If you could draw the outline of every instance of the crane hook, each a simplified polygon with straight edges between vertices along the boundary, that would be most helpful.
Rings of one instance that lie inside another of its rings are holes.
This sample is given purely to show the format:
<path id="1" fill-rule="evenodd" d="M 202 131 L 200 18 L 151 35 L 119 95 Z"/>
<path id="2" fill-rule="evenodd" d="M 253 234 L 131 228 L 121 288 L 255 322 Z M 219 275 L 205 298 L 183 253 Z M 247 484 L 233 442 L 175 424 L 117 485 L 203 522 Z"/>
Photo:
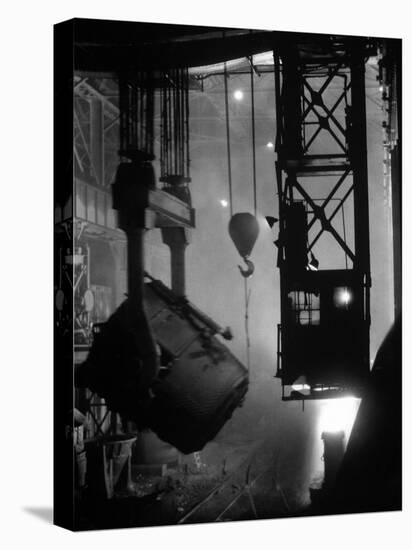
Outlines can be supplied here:
<path id="1" fill-rule="evenodd" d="M 247 278 L 251 276 L 254 272 L 254 264 L 250 260 L 245 257 L 243 259 L 247 267 L 247 269 L 243 269 L 239 264 L 238 267 L 242 276 L 245 278 Z"/>

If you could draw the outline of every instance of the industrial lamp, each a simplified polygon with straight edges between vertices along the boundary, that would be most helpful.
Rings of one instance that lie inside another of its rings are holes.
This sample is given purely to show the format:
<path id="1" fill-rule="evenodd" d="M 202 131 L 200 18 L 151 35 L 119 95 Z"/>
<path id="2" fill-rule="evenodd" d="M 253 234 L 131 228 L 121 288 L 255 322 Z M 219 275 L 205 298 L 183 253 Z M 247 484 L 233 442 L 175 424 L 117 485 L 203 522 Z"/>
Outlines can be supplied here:
<path id="1" fill-rule="evenodd" d="M 265 218 L 268 224 L 271 229 L 275 223 L 279 221 L 278 218 L 276 218 L 272 216 L 266 216 Z"/>
<path id="2" fill-rule="evenodd" d="M 310 270 L 312 270 L 317 271 L 319 267 L 319 262 L 315 257 L 313 253 L 311 251 L 310 256 L 311 254 L 311 258 L 308 265 Z"/>

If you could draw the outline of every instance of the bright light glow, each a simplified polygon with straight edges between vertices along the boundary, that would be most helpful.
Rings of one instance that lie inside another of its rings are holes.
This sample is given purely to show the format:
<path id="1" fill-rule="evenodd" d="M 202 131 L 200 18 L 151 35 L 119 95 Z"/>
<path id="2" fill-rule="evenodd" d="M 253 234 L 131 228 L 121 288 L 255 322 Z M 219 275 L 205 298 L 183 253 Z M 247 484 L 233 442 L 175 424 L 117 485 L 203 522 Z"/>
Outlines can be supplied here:
<path id="1" fill-rule="evenodd" d="M 346 287 L 339 287 L 335 289 L 334 296 L 334 301 L 336 306 L 342 306 L 347 307 L 352 301 L 353 295 L 352 297 L 352 292 Z"/>
<path id="2" fill-rule="evenodd" d="M 228 201 L 226 199 L 222 199 L 221 198 L 220 203 L 223 208 L 226 208 L 228 205 Z"/>
<path id="3" fill-rule="evenodd" d="M 243 99 L 244 95 L 243 91 L 241 90 L 236 90 L 233 95 L 234 97 L 237 101 L 241 101 Z"/>
<path id="4" fill-rule="evenodd" d="M 267 148 L 272 149 L 274 148 L 274 146 L 273 142 L 269 141 L 266 145 Z"/>
<path id="5" fill-rule="evenodd" d="M 360 399 L 353 397 L 341 397 L 343 398 L 327 399 L 320 403 L 319 428 L 320 435 L 323 432 L 337 432 L 343 430 L 347 441 L 349 437 L 360 403 Z"/>
<path id="6" fill-rule="evenodd" d="M 351 300 L 351 295 L 347 289 L 345 289 L 342 293 L 341 298 L 344 305 L 348 305 Z"/>
<path id="7" fill-rule="evenodd" d="M 310 388 L 310 386 L 306 384 L 296 384 L 292 385 L 292 390 L 297 391 L 309 390 Z"/>

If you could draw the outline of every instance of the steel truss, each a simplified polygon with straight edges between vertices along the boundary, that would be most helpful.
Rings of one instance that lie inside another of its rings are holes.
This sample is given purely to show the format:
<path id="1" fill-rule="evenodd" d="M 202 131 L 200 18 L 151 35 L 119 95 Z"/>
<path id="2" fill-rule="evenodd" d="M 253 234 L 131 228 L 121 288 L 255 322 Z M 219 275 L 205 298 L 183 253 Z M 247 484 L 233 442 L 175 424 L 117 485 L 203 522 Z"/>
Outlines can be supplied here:
<path id="1" fill-rule="evenodd" d="M 309 55 L 298 45 L 289 45 L 274 53 L 277 120 L 276 171 L 279 208 L 278 264 L 281 282 L 281 324 L 278 328 L 278 353 L 277 374 L 282 380 L 284 399 L 322 398 L 321 388 L 336 390 L 337 395 L 361 387 L 369 368 L 370 270 L 365 94 L 364 72 L 367 43 L 348 40 L 335 45 L 332 39 L 323 58 Z M 346 344 L 355 348 L 353 354 L 340 353 L 339 333 L 345 338 L 342 320 L 336 323 L 333 339 L 336 345 L 333 352 L 324 352 L 321 335 L 329 339 L 334 329 L 334 319 L 330 308 L 325 316 L 326 295 L 330 297 L 337 288 L 349 288 L 353 306 L 347 307 L 346 320 L 359 331 L 359 338 L 348 332 L 351 341 Z M 309 334 L 317 336 L 318 350 L 311 349 L 312 363 L 307 359 L 308 349 L 297 352 L 296 347 L 310 343 Z M 301 379 L 307 394 L 293 390 L 287 397 L 284 389 Z M 320 297 L 320 313 L 312 317 L 310 310 L 313 297 Z M 305 295 L 304 307 L 295 301 L 299 291 Z M 296 322 L 300 318 L 307 319 L 305 328 Z M 311 318 L 316 318 L 316 329 L 311 323 Z"/>
<path id="2" fill-rule="evenodd" d="M 75 163 L 75 175 L 82 180 L 100 187 L 108 188 L 113 180 L 118 161 L 119 138 L 118 133 L 119 118 L 118 95 L 117 84 L 114 79 L 104 79 L 76 76 L 74 88 L 74 125 L 73 148 Z"/>

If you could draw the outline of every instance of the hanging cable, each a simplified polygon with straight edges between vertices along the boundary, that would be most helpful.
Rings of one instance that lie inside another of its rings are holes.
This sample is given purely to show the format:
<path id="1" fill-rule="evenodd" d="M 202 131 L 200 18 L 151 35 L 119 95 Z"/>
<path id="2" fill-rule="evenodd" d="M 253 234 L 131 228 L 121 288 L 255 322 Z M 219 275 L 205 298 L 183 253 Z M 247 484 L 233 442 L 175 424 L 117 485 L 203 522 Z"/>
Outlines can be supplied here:
<path id="1" fill-rule="evenodd" d="M 232 191 L 232 182 L 231 159 L 230 136 L 229 113 L 228 92 L 228 88 L 227 80 L 228 78 L 226 61 L 224 64 L 224 73 L 225 95 L 225 100 L 226 122 L 227 146 L 228 170 L 229 195 L 230 215 L 233 216 Z"/>
<path id="2" fill-rule="evenodd" d="M 248 287 L 247 279 L 252 276 L 254 269 L 254 264 L 250 261 L 249 256 L 259 232 L 259 225 L 256 218 L 257 210 L 256 162 L 255 125 L 254 96 L 253 63 L 251 66 L 251 104 L 252 134 L 253 178 L 254 216 L 252 214 L 245 212 L 233 215 L 233 201 L 232 182 L 231 159 L 230 136 L 227 65 L 224 63 L 224 84 L 225 98 L 226 120 L 227 144 L 229 194 L 231 218 L 229 224 L 229 232 L 241 256 L 246 264 L 247 269 L 239 268 L 241 274 L 244 280 L 245 315 L 244 320 L 245 326 L 247 369 L 250 372 L 250 347 L 249 324 L 249 306 L 251 291 Z"/>
<path id="3" fill-rule="evenodd" d="M 248 278 L 245 277 L 244 280 L 245 305 L 245 324 L 246 346 L 246 357 L 247 367 L 248 373 L 250 370 L 250 348 L 249 325 L 249 305 L 251 290 L 248 290 Z"/>
<path id="4" fill-rule="evenodd" d="M 253 57 L 249 58 L 250 64 L 250 75 L 251 81 L 250 85 L 251 89 L 251 107 L 252 129 L 252 146 L 253 176 L 253 192 L 254 212 L 255 218 L 257 214 L 257 196 L 256 173 L 256 153 L 255 130 L 255 112 L 254 89 L 254 80 Z M 250 347 L 249 324 L 249 305 L 251 293 L 251 290 L 248 290 L 248 277 L 244 277 L 245 305 L 245 324 L 246 346 L 247 366 L 247 370 L 250 371 Z"/>
<path id="5" fill-rule="evenodd" d="M 252 147 L 253 169 L 253 186 L 254 208 L 254 214 L 256 217 L 257 211 L 257 197 L 256 174 L 256 155 L 255 132 L 255 113 L 254 90 L 254 79 L 253 60 L 253 56 L 250 60 L 250 65 L 251 87 L 251 101 L 252 123 Z"/>

